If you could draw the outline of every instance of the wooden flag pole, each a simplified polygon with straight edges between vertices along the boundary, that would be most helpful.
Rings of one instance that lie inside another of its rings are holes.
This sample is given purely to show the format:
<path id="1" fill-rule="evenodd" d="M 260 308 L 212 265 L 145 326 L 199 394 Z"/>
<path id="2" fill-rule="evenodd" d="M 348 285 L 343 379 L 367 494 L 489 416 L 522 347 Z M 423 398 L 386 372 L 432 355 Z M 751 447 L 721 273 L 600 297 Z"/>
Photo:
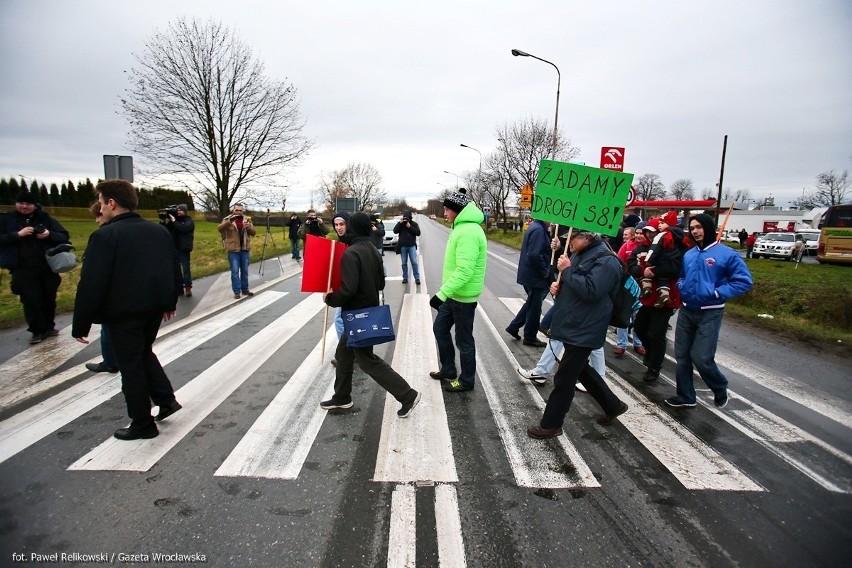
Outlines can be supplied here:
<path id="1" fill-rule="evenodd" d="M 569 227 L 569 231 L 567 237 L 566 243 L 562 254 L 567 254 L 572 235 L 573 227 Z M 561 277 L 562 271 L 559 271 L 556 282 L 559 283 L 561 282 Z M 552 251 L 555 255 L 556 250 Z"/>
<path id="2" fill-rule="evenodd" d="M 325 309 L 322 331 L 321 362 L 323 364 L 326 350 L 325 347 L 327 332 L 327 325 L 329 310 L 328 304 L 326 304 Z M 328 270 L 327 289 L 327 293 L 331 292 L 332 271 L 335 254 L 336 240 L 331 240 L 331 250 Z"/>
<path id="3" fill-rule="evenodd" d="M 733 209 L 734 203 L 732 202 L 719 229 L 717 232 L 716 242 L 720 242 L 722 238 L 728 221 Z"/>

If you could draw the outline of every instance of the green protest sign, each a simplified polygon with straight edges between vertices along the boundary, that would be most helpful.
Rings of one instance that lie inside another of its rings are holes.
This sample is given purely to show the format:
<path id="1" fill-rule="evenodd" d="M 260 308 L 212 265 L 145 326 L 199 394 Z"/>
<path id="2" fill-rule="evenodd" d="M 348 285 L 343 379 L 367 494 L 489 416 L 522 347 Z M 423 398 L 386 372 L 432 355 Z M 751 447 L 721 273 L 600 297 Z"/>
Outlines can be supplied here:
<path id="1" fill-rule="evenodd" d="M 542 160 L 539 166 L 538 175 L 531 210 L 531 217 L 571 227 L 595 232 L 610 236 L 616 234 L 623 215 L 633 177 L 633 174 L 549 160 Z"/>

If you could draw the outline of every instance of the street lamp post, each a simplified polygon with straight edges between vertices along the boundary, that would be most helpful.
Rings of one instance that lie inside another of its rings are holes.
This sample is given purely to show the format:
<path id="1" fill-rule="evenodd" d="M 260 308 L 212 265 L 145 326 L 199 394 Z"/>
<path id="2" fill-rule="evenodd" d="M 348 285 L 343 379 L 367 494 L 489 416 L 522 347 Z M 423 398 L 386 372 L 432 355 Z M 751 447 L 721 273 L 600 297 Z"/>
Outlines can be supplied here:
<path id="1" fill-rule="evenodd" d="M 456 177 L 456 188 L 458 191 L 459 187 L 459 178 L 458 174 L 448 171 L 444 170 L 445 175 L 446 174 L 453 175 Z"/>
<path id="2" fill-rule="evenodd" d="M 512 49 L 511 52 L 513 56 L 531 57 L 546 63 L 552 66 L 556 69 L 558 81 L 557 82 L 556 105 L 552 145 L 551 158 L 555 160 L 556 156 L 557 142 L 558 114 L 559 108 L 559 102 L 561 82 L 561 75 L 557 66 L 553 63 L 547 60 L 517 49 Z"/>

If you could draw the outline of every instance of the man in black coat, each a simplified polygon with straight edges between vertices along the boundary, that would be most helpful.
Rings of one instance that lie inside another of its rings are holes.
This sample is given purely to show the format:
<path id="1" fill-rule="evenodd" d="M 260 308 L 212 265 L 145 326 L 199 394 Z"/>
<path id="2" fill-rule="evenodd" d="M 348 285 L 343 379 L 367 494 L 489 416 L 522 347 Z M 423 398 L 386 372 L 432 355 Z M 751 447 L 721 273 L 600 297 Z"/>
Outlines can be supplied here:
<path id="1" fill-rule="evenodd" d="M 62 278 L 50 269 L 45 258 L 47 250 L 59 244 L 68 243 L 69 235 L 62 225 L 42 209 L 35 194 L 23 190 L 15 199 L 16 211 L 4 215 L 0 228 L 0 267 L 9 269 L 11 274 L 11 291 L 20 297 L 31 338 L 29 343 L 34 344 L 59 334 L 55 327 L 56 297 Z"/>
<path id="2" fill-rule="evenodd" d="M 382 262 L 375 248 L 370 241 L 371 225 L 369 217 L 365 213 L 359 212 L 351 215 L 348 222 L 347 247 L 341 258 L 341 285 L 338 291 L 328 293 L 325 297 L 325 303 L 333 307 L 342 307 L 344 311 L 379 306 L 379 291 L 383 289 L 385 284 Z M 335 354 L 337 364 L 333 398 L 320 403 L 321 408 L 328 410 L 351 408 L 353 404 L 351 394 L 354 365 L 356 361 L 361 369 L 392 395 L 402 405 L 397 414 L 402 418 L 407 417 L 420 400 L 420 393 L 412 388 L 405 379 L 374 353 L 372 347 L 350 349 L 347 345 L 347 337 L 345 333 L 340 338 Z"/>
<path id="3" fill-rule="evenodd" d="M 295 260 L 301 260 L 301 257 L 299 245 L 299 231 L 302 225 L 302 221 L 296 213 L 292 213 L 286 224 L 288 228 L 288 232 L 291 245 L 291 258 Z"/>
<path id="4" fill-rule="evenodd" d="M 180 283 L 178 257 L 170 234 L 163 226 L 144 220 L 134 212 L 139 202 L 135 188 L 127 181 L 114 179 L 100 182 L 95 188 L 105 222 L 89 239 L 75 301 L 71 335 L 81 343 L 88 343 L 87 337 L 93 323 L 107 323 L 121 374 L 122 388 L 131 422 L 130 427 L 118 429 L 114 434 L 117 439 L 128 440 L 156 437 L 159 432 L 151 413 L 151 400 L 160 408 L 155 420 L 161 420 L 180 410 L 181 406 L 175 399 L 173 388 L 152 349 L 161 322 L 174 317 Z"/>
<path id="5" fill-rule="evenodd" d="M 191 297 L 192 282 L 190 260 L 191 253 L 194 245 L 194 220 L 188 214 L 188 207 L 185 203 L 176 206 L 175 214 L 168 213 L 162 223 L 172 234 L 175 247 L 177 251 L 182 273 L 182 280 L 183 292 L 186 297 Z"/>
<path id="6" fill-rule="evenodd" d="M 411 265 L 416 285 L 420 285 L 419 267 L 417 257 L 417 238 L 421 232 L 418 224 L 413 219 L 413 215 L 412 211 L 405 211 L 402 220 L 394 227 L 393 232 L 399 235 L 399 254 L 401 255 L 402 269 L 402 284 L 408 283 L 408 264 L 409 258 Z"/>

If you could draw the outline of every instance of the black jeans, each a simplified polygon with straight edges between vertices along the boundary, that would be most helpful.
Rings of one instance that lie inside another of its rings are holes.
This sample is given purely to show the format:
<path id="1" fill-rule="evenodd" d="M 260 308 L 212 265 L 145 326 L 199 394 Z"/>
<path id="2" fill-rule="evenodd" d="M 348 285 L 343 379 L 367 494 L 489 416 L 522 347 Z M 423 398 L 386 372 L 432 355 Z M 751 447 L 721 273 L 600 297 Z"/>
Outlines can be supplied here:
<path id="1" fill-rule="evenodd" d="M 50 270 L 46 263 L 42 265 L 18 268 L 11 271 L 11 291 L 20 297 L 28 327 L 28 331 L 34 334 L 42 334 L 53 329 L 55 325 L 56 299 L 58 289 L 61 282 L 61 277 Z"/>
<path id="2" fill-rule="evenodd" d="M 666 335 L 669 321 L 674 311 L 670 308 L 658 308 L 643 305 L 637 313 L 634 323 L 634 331 L 639 337 L 646 350 L 646 354 L 643 359 L 643 364 L 650 370 L 659 371 L 665 358 L 666 344 Z"/>
<path id="3" fill-rule="evenodd" d="M 416 397 L 416 393 L 410 386 L 407 381 L 383 360 L 373 353 L 373 347 L 351 349 L 347 347 L 347 339 L 344 334 L 340 339 L 335 353 L 336 363 L 336 373 L 334 389 L 334 397 L 339 400 L 347 401 L 351 400 L 352 380 L 354 369 L 354 363 L 357 362 L 360 368 L 398 401 L 403 404 L 410 402 Z"/>
<path id="4" fill-rule="evenodd" d="M 587 362 L 592 349 L 570 345 L 564 342 L 564 352 L 558 368 L 554 378 L 554 388 L 548 398 L 545 410 L 540 422 L 542 428 L 549 429 L 561 427 L 573 401 L 576 383 L 578 379 L 607 415 L 616 414 L 620 407 L 620 401 L 610 389 L 596 371 Z"/>
<path id="5" fill-rule="evenodd" d="M 154 314 L 142 315 L 109 322 L 109 331 L 121 374 L 122 387 L 132 428 L 142 428 L 154 422 L 151 413 L 151 400 L 158 406 L 174 404 L 175 400 L 174 391 L 170 382 L 152 349 L 164 313 L 159 312 Z"/>

